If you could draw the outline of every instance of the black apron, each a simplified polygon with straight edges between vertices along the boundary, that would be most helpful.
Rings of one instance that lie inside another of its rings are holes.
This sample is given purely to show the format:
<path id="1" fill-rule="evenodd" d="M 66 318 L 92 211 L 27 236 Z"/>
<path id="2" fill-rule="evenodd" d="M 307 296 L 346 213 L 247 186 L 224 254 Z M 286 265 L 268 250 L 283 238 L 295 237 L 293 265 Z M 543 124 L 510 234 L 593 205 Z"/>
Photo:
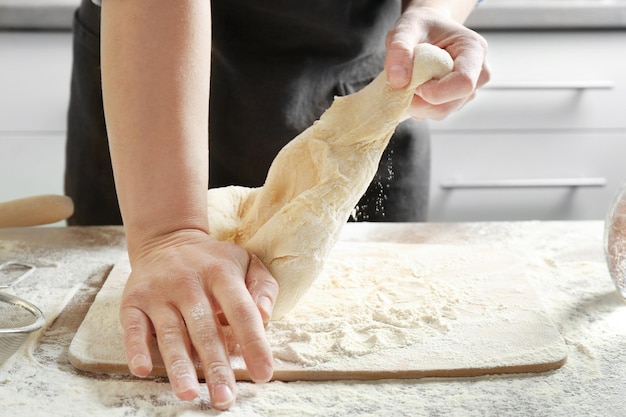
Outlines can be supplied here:
<path id="1" fill-rule="evenodd" d="M 295 2 L 291 0 L 213 0 L 212 5 L 213 27 L 209 133 L 209 187 L 240 185 L 254 187 L 262 185 L 272 160 L 284 145 L 313 123 L 331 105 L 333 97 L 353 93 L 371 81 L 383 68 L 385 35 L 399 15 L 400 7 L 397 0 L 305 0 Z M 68 224 L 122 224 L 114 186 L 103 113 L 100 79 L 99 41 L 100 9 L 89 0 L 83 0 L 74 18 L 74 54 L 66 152 L 66 192 L 75 202 L 75 213 Z M 375 221 L 424 221 L 428 210 L 429 156 L 429 136 L 424 124 L 409 120 L 399 126 L 382 158 L 378 173 L 355 211 L 354 220 Z"/>

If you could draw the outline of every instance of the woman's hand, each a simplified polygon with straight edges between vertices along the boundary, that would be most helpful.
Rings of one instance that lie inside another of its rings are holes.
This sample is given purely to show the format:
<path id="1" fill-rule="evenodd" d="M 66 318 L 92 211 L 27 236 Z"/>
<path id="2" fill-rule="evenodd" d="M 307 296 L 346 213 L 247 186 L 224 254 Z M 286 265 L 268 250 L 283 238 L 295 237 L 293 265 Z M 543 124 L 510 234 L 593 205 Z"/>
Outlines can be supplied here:
<path id="1" fill-rule="evenodd" d="M 172 386 L 177 396 L 183 399 L 196 398 L 199 389 L 194 360 L 201 365 L 206 379 L 212 404 L 215 408 L 226 409 L 235 402 L 236 386 L 218 314 L 224 315 L 241 350 L 251 378 L 257 381 L 268 381 L 272 374 L 272 356 L 264 331 L 263 322 L 269 319 L 278 290 L 277 284 L 259 260 L 240 247 L 210 238 L 207 211 L 208 158 L 208 105 L 210 78 L 211 32 L 210 1 L 133 0 L 129 1 L 104 1 L 102 5 L 101 42 L 103 100 L 117 193 L 123 218 L 132 273 L 125 288 L 120 314 L 129 369 L 137 376 L 147 376 L 152 368 L 149 345 L 154 333 Z"/>
<path id="2" fill-rule="evenodd" d="M 132 373 L 141 377 L 147 376 L 152 368 L 149 346 L 154 333 L 173 390 L 180 399 L 190 400 L 198 395 L 199 385 L 194 364 L 195 358 L 200 361 L 208 387 L 212 404 L 215 408 L 226 409 L 234 403 L 236 396 L 236 385 L 219 316 L 223 314 L 230 326 L 244 358 L 251 378 L 258 382 L 269 381 L 272 375 L 272 354 L 265 335 L 264 324 L 269 320 L 279 286 L 259 259 L 242 248 L 230 243 L 217 241 L 201 230 L 181 230 L 152 241 L 132 258 L 132 272 L 124 291 L 120 315 L 123 328 L 127 362 Z"/>
<path id="3" fill-rule="evenodd" d="M 487 83 L 490 77 L 490 72 L 486 61 L 487 43 L 484 38 L 461 24 L 473 7 L 475 0 L 453 3 L 460 9 L 452 10 L 452 6 L 446 6 L 447 1 L 411 1 L 404 9 L 403 13 L 387 36 L 386 42 L 387 52 L 385 64 L 389 84 L 395 88 L 403 88 L 408 84 L 412 71 L 414 46 L 420 43 L 430 43 L 446 50 L 454 60 L 454 70 L 442 79 L 430 81 L 417 88 L 409 113 L 416 119 L 427 119 L 440 120 L 462 107 L 474 97 L 478 88 Z"/>

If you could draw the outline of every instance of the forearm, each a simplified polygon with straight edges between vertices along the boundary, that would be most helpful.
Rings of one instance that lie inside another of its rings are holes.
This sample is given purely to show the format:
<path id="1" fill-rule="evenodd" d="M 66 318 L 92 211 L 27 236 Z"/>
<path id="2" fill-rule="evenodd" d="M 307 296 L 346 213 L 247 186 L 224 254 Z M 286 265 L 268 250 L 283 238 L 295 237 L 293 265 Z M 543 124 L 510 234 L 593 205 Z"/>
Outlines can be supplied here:
<path id="1" fill-rule="evenodd" d="M 402 0 L 402 9 L 404 12 L 407 8 L 420 7 L 426 7 L 439 10 L 443 13 L 449 16 L 459 23 L 463 23 L 474 9 L 477 3 L 477 0 Z"/>
<path id="2" fill-rule="evenodd" d="M 206 211 L 206 192 L 208 181 L 208 110 L 210 55 L 210 7 L 208 1 L 135 0 L 104 0 L 102 10 L 102 80 L 104 105 L 117 191 L 128 240 L 129 251 L 157 236 L 181 229 L 208 229 Z"/>

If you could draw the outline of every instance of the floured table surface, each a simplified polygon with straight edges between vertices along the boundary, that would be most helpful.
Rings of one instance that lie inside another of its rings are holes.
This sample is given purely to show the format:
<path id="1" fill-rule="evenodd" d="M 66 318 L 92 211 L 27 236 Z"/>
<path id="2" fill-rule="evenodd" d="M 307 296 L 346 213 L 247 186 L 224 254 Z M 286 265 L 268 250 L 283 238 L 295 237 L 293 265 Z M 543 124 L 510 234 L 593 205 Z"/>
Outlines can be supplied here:
<path id="1" fill-rule="evenodd" d="M 323 274 L 292 312 L 282 320 L 271 322 L 266 330 L 275 358 L 274 380 L 294 380 L 366 379 L 475 376 L 496 373 L 540 372 L 558 368 L 566 361 L 567 347 L 524 277 L 524 264 L 507 252 L 486 247 L 341 241 L 332 251 Z M 128 374 L 122 342 L 122 329 L 117 318 L 122 292 L 130 271 L 128 259 L 121 259 L 114 267 L 72 341 L 69 352 L 72 364 L 80 370 L 97 373 Z M 230 342 L 232 365 L 239 380 L 249 379 L 243 361 L 238 354 L 237 344 Z M 167 375 L 155 343 L 153 347 L 154 376 Z"/>

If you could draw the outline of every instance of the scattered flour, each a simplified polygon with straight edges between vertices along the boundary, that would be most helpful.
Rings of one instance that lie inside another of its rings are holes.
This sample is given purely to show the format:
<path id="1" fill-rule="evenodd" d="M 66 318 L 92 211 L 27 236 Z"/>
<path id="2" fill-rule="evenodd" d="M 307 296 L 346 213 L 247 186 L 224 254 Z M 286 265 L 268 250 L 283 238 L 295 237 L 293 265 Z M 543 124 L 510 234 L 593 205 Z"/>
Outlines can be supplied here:
<path id="1" fill-rule="evenodd" d="M 538 294 L 548 314 L 559 327 L 570 348 L 567 363 L 558 370 L 542 374 L 450 379 L 273 383 L 263 384 L 239 383 L 239 400 L 231 410 L 222 413 L 212 410 L 205 390 L 197 401 L 182 402 L 173 395 L 166 379 L 142 380 L 131 378 L 86 375 L 74 370 L 68 362 L 67 349 L 79 323 L 63 323 L 64 314 L 53 324 L 55 313 L 61 310 L 72 292 L 74 297 L 68 307 L 85 302 L 123 252 L 122 234 L 116 229 L 96 228 L 71 232 L 59 240 L 50 235 L 27 237 L 0 230 L 0 261 L 14 259 L 37 264 L 38 270 L 9 291 L 38 305 L 47 316 L 47 328 L 30 338 L 22 350 L 0 369 L 0 415 L 57 416 L 135 416 L 170 417 L 221 416 L 254 417 L 277 416 L 444 416 L 459 417 L 517 415 L 563 417 L 597 415 L 616 417 L 624 415 L 626 365 L 622 353 L 626 351 L 626 305 L 616 293 L 604 263 L 601 222 L 520 222 L 501 224 L 418 225 L 414 227 L 359 225 L 358 230 L 379 230 L 391 239 L 410 238 L 416 242 L 427 243 L 496 245 L 512 251 L 523 259 L 527 278 Z M 447 310 L 447 301 L 437 302 L 433 315 L 441 321 L 430 330 L 444 334 L 454 319 L 454 313 Z M 419 317 L 409 317 L 428 329 L 426 314 L 423 310 Z M 451 297 L 466 298 L 464 292 L 454 288 Z M 380 329 L 380 339 L 397 337 L 397 333 L 386 334 Z M 420 282 L 420 268 L 408 274 Z M 424 295 L 438 292 L 415 285 Z M 304 305 L 293 314 L 305 314 Z M 357 337 L 357 347 L 367 344 Z M 305 360 L 316 361 L 315 354 Z M 340 332 L 340 326 L 329 327 Z"/>
<path id="2" fill-rule="evenodd" d="M 383 249 L 378 245 L 340 245 L 335 249 L 321 276 L 290 315 L 278 321 L 270 322 L 267 332 L 273 346 L 275 359 L 307 365 L 316 365 L 338 359 L 374 353 L 378 351 L 411 345 L 427 333 L 447 331 L 449 320 L 456 319 L 453 307 L 460 294 L 453 286 L 441 280 L 432 279 L 432 271 L 428 267 L 428 258 L 438 253 L 426 251 L 418 254 L 400 245 Z M 441 263 L 430 259 L 435 265 Z"/>
<path id="3" fill-rule="evenodd" d="M 494 368 L 513 370 L 545 369 L 545 364 L 558 364 L 566 355 L 563 340 L 538 302 L 523 276 L 516 258 L 507 252 L 471 245 L 424 245 L 389 243 L 340 242 L 332 251 L 324 271 L 295 310 L 287 316 L 268 325 L 267 336 L 276 361 L 275 377 L 285 380 L 319 378 L 353 378 L 366 374 L 369 378 L 393 375 L 399 377 L 482 373 Z M 122 259 L 113 270 L 94 302 L 70 346 L 72 362 L 80 369 L 91 372 L 128 373 L 122 342 L 123 332 L 117 316 L 125 282 L 130 272 L 129 261 Z M 245 372 L 245 366 L 232 335 L 225 327 L 234 370 Z M 158 349 L 153 342 L 152 353 L 157 374 L 164 372 Z"/>

